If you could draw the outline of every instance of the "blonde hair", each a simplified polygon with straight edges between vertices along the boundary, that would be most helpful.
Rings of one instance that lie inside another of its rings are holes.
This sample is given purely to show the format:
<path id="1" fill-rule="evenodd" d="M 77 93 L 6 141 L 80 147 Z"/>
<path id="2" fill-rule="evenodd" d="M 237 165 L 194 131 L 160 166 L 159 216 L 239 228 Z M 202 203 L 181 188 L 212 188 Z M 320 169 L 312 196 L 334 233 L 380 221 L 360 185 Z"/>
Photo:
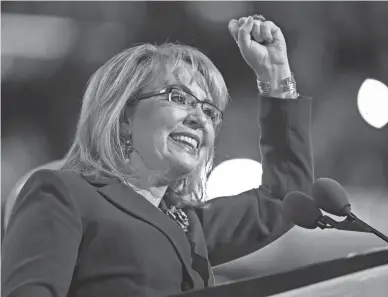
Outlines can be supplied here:
<path id="1" fill-rule="evenodd" d="M 226 107 L 229 97 L 225 83 L 221 74 L 208 57 L 198 50 L 187 45 L 167 43 L 160 45 L 143 44 L 134 46 L 118 54 L 112 58 L 96 71 L 89 81 L 85 92 L 75 137 L 72 145 L 65 158 L 65 164 L 63 169 L 74 171 L 87 175 L 106 175 L 116 177 L 122 181 L 127 181 L 132 177 L 126 165 L 125 156 L 120 138 L 120 119 L 127 103 L 134 102 L 142 89 L 156 78 L 169 65 L 173 74 L 179 68 L 184 67 L 189 70 L 193 78 L 207 94 L 209 94 L 217 106 L 223 111 Z M 213 147 L 205 163 L 189 175 L 169 186 L 167 194 L 173 197 L 176 203 L 191 204 L 196 204 L 204 199 L 207 177 L 213 166 L 214 151 Z"/>

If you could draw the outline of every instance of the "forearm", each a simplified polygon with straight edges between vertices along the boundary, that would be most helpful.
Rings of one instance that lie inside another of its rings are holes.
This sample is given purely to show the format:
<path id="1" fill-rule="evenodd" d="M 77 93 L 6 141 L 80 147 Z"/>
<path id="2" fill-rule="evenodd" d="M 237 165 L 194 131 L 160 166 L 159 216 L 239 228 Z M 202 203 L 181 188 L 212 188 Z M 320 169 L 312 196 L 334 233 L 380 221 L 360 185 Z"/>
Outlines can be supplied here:
<path id="1" fill-rule="evenodd" d="M 260 140 L 260 150 L 262 157 L 262 165 L 263 171 L 261 187 L 275 197 L 282 199 L 289 191 L 301 191 L 307 193 L 314 179 L 313 166 L 313 159 L 310 128 L 311 122 L 311 98 L 302 97 L 295 100 L 285 100 L 274 98 L 268 98 L 260 97 L 259 123 L 261 131 Z"/>

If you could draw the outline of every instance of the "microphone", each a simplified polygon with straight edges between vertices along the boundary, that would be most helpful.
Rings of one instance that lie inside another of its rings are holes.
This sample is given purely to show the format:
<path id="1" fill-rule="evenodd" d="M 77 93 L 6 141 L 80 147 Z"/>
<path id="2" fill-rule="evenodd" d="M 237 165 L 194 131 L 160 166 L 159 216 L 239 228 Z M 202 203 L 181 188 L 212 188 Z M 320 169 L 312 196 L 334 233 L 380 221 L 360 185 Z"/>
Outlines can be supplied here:
<path id="1" fill-rule="evenodd" d="M 327 178 L 320 178 L 314 182 L 311 188 L 311 193 L 312 197 L 316 202 L 318 207 L 329 213 L 339 216 L 346 216 L 346 219 L 339 224 L 344 223 L 354 226 L 358 225 L 361 228 L 366 232 L 372 233 L 388 243 L 388 237 L 383 234 L 366 223 L 360 219 L 354 214 L 351 211 L 351 205 L 347 197 L 347 193 L 343 187 L 337 182 L 331 179 Z"/>
<path id="2" fill-rule="evenodd" d="M 364 232 L 368 232 L 358 225 L 351 222 L 347 221 L 338 222 L 328 216 L 324 215 L 319 208 L 314 200 L 307 195 L 298 191 L 294 191 L 287 194 L 283 200 L 283 208 L 287 216 L 291 219 L 294 224 L 299 226 L 303 228 L 312 229 L 318 227 L 322 229 L 330 228 L 330 229 L 334 228 L 340 230 L 353 231 Z"/>
<path id="3" fill-rule="evenodd" d="M 312 197 L 316 202 L 319 208 L 331 214 L 338 216 L 346 216 L 350 211 L 351 206 L 346 193 L 345 189 L 337 182 L 331 179 L 327 178 L 321 178 L 316 180 L 313 184 L 311 188 L 311 193 Z"/>
<path id="4" fill-rule="evenodd" d="M 321 224 L 321 219 L 323 215 L 321 211 L 313 200 L 308 196 L 301 192 L 295 191 L 287 194 L 283 200 L 283 207 L 286 213 L 291 220 L 294 224 L 304 228 L 310 229 L 314 229 L 319 226 L 322 225 L 322 228 L 326 227 L 326 224 Z"/>

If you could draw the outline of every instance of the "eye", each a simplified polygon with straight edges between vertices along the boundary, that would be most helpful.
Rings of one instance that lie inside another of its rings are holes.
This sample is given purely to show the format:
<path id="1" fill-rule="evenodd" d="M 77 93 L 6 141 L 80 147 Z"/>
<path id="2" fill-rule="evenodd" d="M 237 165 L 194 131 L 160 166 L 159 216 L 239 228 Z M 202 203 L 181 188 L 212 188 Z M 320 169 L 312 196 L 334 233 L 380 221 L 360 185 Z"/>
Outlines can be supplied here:
<path id="1" fill-rule="evenodd" d="M 209 108 L 204 108 L 204 109 L 203 111 L 206 116 L 213 120 L 214 116 L 214 111 L 213 111 Z"/>
<path id="2" fill-rule="evenodd" d="M 217 112 L 214 107 L 206 104 L 204 104 L 203 109 L 204 114 L 210 119 L 214 122 L 216 122 L 218 117 L 217 116 Z"/>
<path id="3" fill-rule="evenodd" d="M 171 101 L 176 103 L 179 104 L 187 104 L 187 98 L 183 92 L 179 92 L 178 90 L 172 90 L 171 95 Z"/>

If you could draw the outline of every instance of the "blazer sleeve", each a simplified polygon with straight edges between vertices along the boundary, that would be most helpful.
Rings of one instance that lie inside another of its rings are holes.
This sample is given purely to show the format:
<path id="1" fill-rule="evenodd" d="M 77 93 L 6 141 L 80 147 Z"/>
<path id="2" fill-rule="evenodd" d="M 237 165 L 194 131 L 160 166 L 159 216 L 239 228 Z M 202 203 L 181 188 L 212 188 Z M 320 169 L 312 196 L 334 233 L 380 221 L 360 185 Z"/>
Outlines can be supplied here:
<path id="1" fill-rule="evenodd" d="M 285 195 L 291 191 L 299 191 L 308 193 L 314 178 L 312 149 L 310 132 L 311 120 L 311 98 L 303 97 L 296 99 L 282 99 L 261 97 L 259 103 L 259 125 L 261 132 L 259 141 L 263 172 L 261 186 L 257 189 L 253 189 L 237 195 L 213 199 L 196 208 L 196 212 L 202 225 L 207 245 L 210 262 L 212 266 L 218 265 L 246 255 L 263 247 L 278 238 L 292 228 L 293 224 L 284 214 L 281 202 Z"/>
<path id="2" fill-rule="evenodd" d="M 63 180 L 53 171 L 44 170 L 34 173 L 26 183 L 19 195 L 10 218 L 9 224 L 2 243 L 2 296 L 7 297 L 13 296 L 24 297 L 62 297 L 67 295 L 75 266 L 82 234 L 82 226 L 80 214 Z"/>

